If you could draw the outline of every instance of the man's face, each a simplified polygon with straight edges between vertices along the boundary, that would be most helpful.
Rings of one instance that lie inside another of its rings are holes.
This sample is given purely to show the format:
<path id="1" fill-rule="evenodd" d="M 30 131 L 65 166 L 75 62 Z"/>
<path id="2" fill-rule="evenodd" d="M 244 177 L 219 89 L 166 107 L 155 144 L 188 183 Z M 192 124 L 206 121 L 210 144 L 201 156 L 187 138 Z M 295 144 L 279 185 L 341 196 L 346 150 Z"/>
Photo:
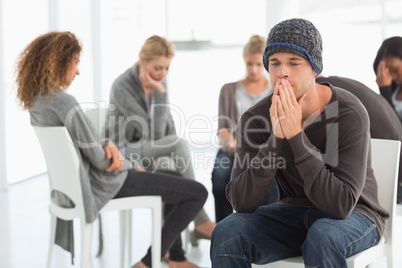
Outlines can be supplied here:
<path id="1" fill-rule="evenodd" d="M 313 69 L 309 61 L 301 57 L 294 54 L 289 53 L 280 52 L 271 55 L 268 60 L 268 64 L 271 83 L 274 89 L 279 79 L 283 79 L 288 80 L 294 92 L 297 100 L 304 94 L 307 94 L 311 86 L 314 84 L 315 80 L 316 73 Z"/>

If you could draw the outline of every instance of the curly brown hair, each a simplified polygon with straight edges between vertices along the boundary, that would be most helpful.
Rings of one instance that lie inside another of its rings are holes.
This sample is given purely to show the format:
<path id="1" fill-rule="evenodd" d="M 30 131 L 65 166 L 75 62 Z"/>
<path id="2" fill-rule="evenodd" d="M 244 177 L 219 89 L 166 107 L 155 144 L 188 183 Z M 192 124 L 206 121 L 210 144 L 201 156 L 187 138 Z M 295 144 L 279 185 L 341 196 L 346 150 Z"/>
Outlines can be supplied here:
<path id="1" fill-rule="evenodd" d="M 79 55 L 82 49 L 80 42 L 72 32 L 49 32 L 38 37 L 34 40 L 23 50 L 18 59 L 17 64 L 17 75 L 16 82 L 18 90 L 17 95 L 21 105 L 24 109 L 28 109 L 34 97 L 38 95 L 54 93 L 55 89 L 59 88 L 65 90 L 69 85 L 67 78 L 67 74 L 73 62 L 74 56 Z"/>

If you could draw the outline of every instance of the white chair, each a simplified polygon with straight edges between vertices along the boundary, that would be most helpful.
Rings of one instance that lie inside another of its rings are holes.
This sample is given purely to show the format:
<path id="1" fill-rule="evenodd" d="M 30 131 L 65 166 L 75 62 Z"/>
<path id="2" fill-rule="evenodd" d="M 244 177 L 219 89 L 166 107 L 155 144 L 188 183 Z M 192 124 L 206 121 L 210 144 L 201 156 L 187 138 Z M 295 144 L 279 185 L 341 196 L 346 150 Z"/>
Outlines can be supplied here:
<path id="1" fill-rule="evenodd" d="M 85 112 L 87 116 L 90 120 L 94 126 L 98 133 L 99 138 L 104 138 L 106 122 L 107 111 L 103 108 L 98 108 L 100 109 L 91 109 L 85 110 Z"/>
<path id="2" fill-rule="evenodd" d="M 126 250 L 128 254 L 127 262 L 131 264 L 132 256 L 132 240 L 131 242 L 132 234 L 132 210 L 121 210 L 119 214 L 120 218 L 120 229 L 123 230 L 121 237 L 120 244 L 120 251 L 122 263 L 124 263 L 125 255 Z M 94 126 L 98 134 L 98 138 L 105 138 L 105 134 L 106 120 L 107 112 L 105 108 L 97 108 L 95 109 L 91 109 L 85 110 L 87 116 L 90 120 Z"/>
<path id="3" fill-rule="evenodd" d="M 127 250 L 128 256 L 127 260 L 130 264 L 132 259 L 132 252 L 132 245 L 131 241 L 132 235 L 132 229 L 130 228 L 132 225 L 132 210 L 122 210 L 119 212 L 120 224 L 120 230 L 122 230 L 121 234 L 120 245 L 121 263 L 124 263 L 125 257 L 125 253 Z M 85 110 L 87 117 L 89 118 L 98 134 L 98 138 L 104 138 L 105 134 L 106 120 L 106 114 L 107 112 L 105 108 L 97 108 L 95 109 L 91 109 Z"/>
<path id="4" fill-rule="evenodd" d="M 40 143 L 47 165 L 50 189 L 50 194 L 54 191 L 58 191 L 63 193 L 69 197 L 76 206 L 69 208 L 58 205 L 56 200 L 51 199 L 50 205 L 51 221 L 51 229 L 47 264 L 47 268 L 51 268 L 51 263 L 57 220 L 59 218 L 68 221 L 78 218 L 80 220 L 81 232 L 81 259 L 79 268 L 88 268 L 90 254 L 92 223 L 85 222 L 85 212 L 79 172 L 80 167 L 78 154 L 65 127 L 41 127 L 33 126 L 34 129 Z M 127 229 L 124 224 L 127 218 L 124 213 L 134 208 L 151 208 L 153 220 L 152 237 L 152 259 L 153 267 L 160 268 L 161 236 L 162 214 L 162 202 L 160 196 L 137 196 L 110 200 L 102 209 L 100 212 L 113 211 L 124 211 L 121 214 L 121 228 L 120 232 L 122 241 L 121 245 L 124 245 Z M 124 248 L 121 248 L 121 267 L 124 267 Z"/>
<path id="5" fill-rule="evenodd" d="M 347 258 L 347 264 L 349 268 L 362 268 L 367 267 L 381 259 L 386 257 L 388 268 L 395 268 L 394 259 L 393 260 L 394 252 L 393 244 L 394 238 L 394 220 L 396 213 L 396 201 L 398 174 L 401 141 L 375 139 L 371 139 L 372 153 L 372 165 L 378 186 L 379 201 L 382 207 L 388 211 L 390 216 L 385 225 L 385 231 L 378 245 Z M 259 265 L 253 264 L 252 267 L 259 268 L 304 268 L 303 256 L 299 256 L 263 265 Z"/>

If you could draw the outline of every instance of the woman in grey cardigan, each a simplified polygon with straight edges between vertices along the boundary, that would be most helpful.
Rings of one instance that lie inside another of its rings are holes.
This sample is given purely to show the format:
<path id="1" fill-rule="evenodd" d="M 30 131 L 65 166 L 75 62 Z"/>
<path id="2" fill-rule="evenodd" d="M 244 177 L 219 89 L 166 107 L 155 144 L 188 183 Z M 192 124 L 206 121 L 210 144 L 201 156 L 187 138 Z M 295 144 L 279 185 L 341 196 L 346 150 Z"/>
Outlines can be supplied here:
<path id="1" fill-rule="evenodd" d="M 168 73 L 171 60 L 174 55 L 173 45 L 162 37 L 154 35 L 146 40 L 139 53 L 139 61 L 128 69 L 113 82 L 110 94 L 110 107 L 114 108 L 108 110 L 106 135 L 116 143 L 127 158 L 139 161 L 142 166 L 156 168 L 171 165 L 167 162 L 157 161 L 165 158 L 159 157 L 167 156 L 174 161 L 174 168 L 185 177 L 195 180 L 190 154 L 187 142 L 177 136 L 169 105 L 165 78 Z M 216 224 L 211 221 L 203 208 L 194 219 L 195 230 L 191 238 L 210 238 Z"/>
<path id="2" fill-rule="evenodd" d="M 78 66 L 81 46 L 75 35 L 69 32 L 51 32 L 38 37 L 28 45 L 19 58 L 17 79 L 18 97 L 24 109 L 28 109 L 30 113 L 31 124 L 39 126 L 65 126 L 76 144 L 77 150 L 80 160 L 84 201 L 87 223 L 95 220 L 100 210 L 110 199 L 130 196 L 151 195 L 160 195 L 163 201 L 175 205 L 166 217 L 162 230 L 162 245 L 161 258 L 170 250 L 170 267 L 187 268 L 193 268 L 198 266 L 186 260 L 181 246 L 173 244 L 179 239 L 181 233 L 193 219 L 203 206 L 207 197 L 207 192 L 204 186 L 192 180 L 184 179 L 177 175 L 147 172 L 134 161 L 129 161 L 123 157 L 115 145 L 110 140 L 100 141 L 94 127 L 74 97 L 64 92 L 79 73 Z M 151 267 L 151 250 L 137 263 L 133 267 L 138 268 Z M 61 235 L 65 235 L 67 230 L 60 229 L 56 232 Z M 80 146 L 80 144 L 93 144 L 95 141 L 96 147 Z M 57 225 L 58 229 L 67 225 Z"/>

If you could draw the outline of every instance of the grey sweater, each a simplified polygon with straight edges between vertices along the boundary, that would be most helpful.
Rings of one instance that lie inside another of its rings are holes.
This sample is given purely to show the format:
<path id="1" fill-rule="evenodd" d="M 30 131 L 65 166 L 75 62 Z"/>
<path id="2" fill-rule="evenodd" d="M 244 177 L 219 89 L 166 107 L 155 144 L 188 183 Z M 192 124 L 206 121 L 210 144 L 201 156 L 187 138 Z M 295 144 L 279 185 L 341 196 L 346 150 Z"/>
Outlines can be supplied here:
<path id="1" fill-rule="evenodd" d="M 105 169 L 111 164 L 111 160 L 107 160 L 103 145 L 99 140 L 97 132 L 77 101 L 74 97 L 62 91 L 57 91 L 56 93 L 46 96 L 39 96 L 35 97 L 29 108 L 31 124 L 35 126 L 65 126 L 75 143 L 80 161 L 80 173 L 82 189 L 86 215 L 86 222 L 93 222 L 96 218 L 101 208 L 112 198 L 117 194 L 124 182 L 127 176 L 127 169 L 131 168 L 131 164 L 128 160 L 124 160 L 123 171 L 119 172 L 105 172 Z M 69 251 L 73 251 L 72 230 L 71 223 L 67 223 L 58 221 L 56 243 Z M 58 201 L 64 205 L 69 205 L 69 202 L 61 195 L 57 195 Z M 84 146 L 80 146 L 80 143 L 91 144 L 95 146 Z"/>
<path id="2" fill-rule="evenodd" d="M 106 136 L 115 142 L 123 152 L 128 159 L 131 153 L 135 153 L 143 157 L 141 148 L 145 142 L 152 140 L 157 140 L 168 135 L 176 134 L 176 132 L 168 101 L 167 86 L 165 80 L 163 83 L 166 91 L 162 93 L 151 91 L 151 105 L 146 97 L 144 89 L 139 79 L 138 64 L 135 64 L 118 77 L 113 83 L 110 94 L 110 105 L 113 109 L 108 109 Z"/>
<path id="3" fill-rule="evenodd" d="M 377 226 L 380 233 L 384 231 L 384 222 L 389 216 L 387 211 L 379 205 L 377 193 L 377 185 L 371 165 L 369 121 L 367 113 L 360 101 L 352 94 L 342 89 L 331 86 L 332 92 L 332 97 L 325 109 L 312 123 L 300 133 L 289 140 L 276 138 L 271 132 L 271 123 L 268 111 L 271 104 L 271 95 L 261 101 L 244 113 L 239 124 L 235 162 L 232 172 L 231 179 L 226 189 L 227 198 L 238 212 L 253 212 L 263 201 L 275 177 L 279 189 L 280 203 L 291 206 L 318 208 L 327 214 L 331 218 L 343 219 L 349 216 L 353 210 L 357 210 L 372 220 Z"/>

